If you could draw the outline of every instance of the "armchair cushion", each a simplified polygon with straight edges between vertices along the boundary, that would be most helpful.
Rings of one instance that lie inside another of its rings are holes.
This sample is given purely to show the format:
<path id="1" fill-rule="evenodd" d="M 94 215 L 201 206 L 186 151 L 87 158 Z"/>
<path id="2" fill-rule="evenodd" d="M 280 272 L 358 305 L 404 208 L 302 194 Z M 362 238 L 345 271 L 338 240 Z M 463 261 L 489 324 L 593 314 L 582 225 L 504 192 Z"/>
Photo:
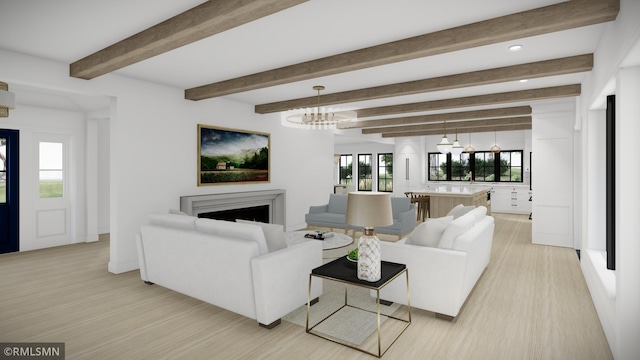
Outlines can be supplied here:
<path id="1" fill-rule="evenodd" d="M 433 247 L 437 247 L 446 228 L 453 219 L 453 215 L 440 218 L 430 218 L 416 227 L 407 237 L 405 244 Z"/>
<path id="2" fill-rule="evenodd" d="M 458 236 L 462 234 L 468 230 L 474 225 L 475 221 L 475 216 L 472 214 L 466 214 L 452 221 L 446 228 L 438 245 L 439 248 L 446 249 L 452 249 L 455 240 Z"/>
<path id="3" fill-rule="evenodd" d="M 279 224 L 275 224 L 259 222 L 252 221 L 240 219 L 236 219 L 236 222 L 243 223 L 258 225 L 262 228 L 266 241 L 268 250 L 270 253 L 279 250 L 286 248 L 287 246 L 284 236 L 284 229 L 283 225 Z"/>
<path id="4" fill-rule="evenodd" d="M 347 204 L 347 196 L 339 194 L 330 194 L 330 198 L 328 203 L 327 212 L 335 214 L 346 214 Z"/>

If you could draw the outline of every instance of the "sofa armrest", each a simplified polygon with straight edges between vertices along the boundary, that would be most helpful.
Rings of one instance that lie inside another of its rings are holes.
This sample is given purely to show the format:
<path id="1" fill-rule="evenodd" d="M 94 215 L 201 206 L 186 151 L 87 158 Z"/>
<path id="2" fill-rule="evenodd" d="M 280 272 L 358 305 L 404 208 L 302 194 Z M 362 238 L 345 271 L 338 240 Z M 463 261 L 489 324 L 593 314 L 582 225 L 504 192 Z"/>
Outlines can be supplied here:
<path id="1" fill-rule="evenodd" d="M 309 283 L 309 275 L 313 269 L 322 265 L 322 243 L 318 241 L 309 241 L 253 258 L 251 262 L 252 268 L 257 320 L 263 324 L 270 324 L 306 303 L 308 299 Z M 322 292 L 322 281 L 313 280 L 311 295 L 312 299 L 320 296 Z"/>
<path id="2" fill-rule="evenodd" d="M 464 302 L 463 289 L 467 260 L 466 252 L 436 248 L 385 242 L 381 242 L 381 250 L 382 260 L 405 264 L 409 272 L 409 278 L 411 297 L 411 306 L 455 317 Z M 381 290 L 381 299 L 382 299 L 407 305 L 406 280 L 401 276 Z"/>
<path id="3" fill-rule="evenodd" d="M 326 213 L 328 210 L 328 204 L 324 204 L 326 205 L 310 206 L 309 210 L 309 214 L 320 213 Z"/>

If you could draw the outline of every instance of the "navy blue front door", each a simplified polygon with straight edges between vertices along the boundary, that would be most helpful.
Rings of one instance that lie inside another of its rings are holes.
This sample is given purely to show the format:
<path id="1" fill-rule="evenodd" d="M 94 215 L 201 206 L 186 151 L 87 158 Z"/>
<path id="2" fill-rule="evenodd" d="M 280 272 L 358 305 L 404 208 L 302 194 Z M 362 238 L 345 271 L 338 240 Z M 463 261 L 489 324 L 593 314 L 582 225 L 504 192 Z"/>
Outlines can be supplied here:
<path id="1" fill-rule="evenodd" d="M 15 130 L 8 130 L 0 129 L 0 253 L 15 252 L 19 250 L 19 221 L 18 214 L 19 204 L 18 197 L 19 179 L 18 164 L 19 166 L 18 155 L 19 131 Z"/>

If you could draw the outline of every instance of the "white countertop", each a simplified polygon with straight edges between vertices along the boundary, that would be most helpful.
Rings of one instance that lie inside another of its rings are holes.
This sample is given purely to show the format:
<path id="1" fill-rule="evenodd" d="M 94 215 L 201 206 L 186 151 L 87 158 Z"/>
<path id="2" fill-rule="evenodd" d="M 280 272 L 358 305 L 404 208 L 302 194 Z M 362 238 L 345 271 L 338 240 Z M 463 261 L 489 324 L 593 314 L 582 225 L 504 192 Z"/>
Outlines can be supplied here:
<path id="1" fill-rule="evenodd" d="M 413 190 L 414 193 L 419 193 L 429 195 L 472 195 L 477 193 L 489 191 L 491 188 L 490 186 L 476 185 L 447 185 L 444 184 L 440 185 L 430 185 L 422 189 Z"/>

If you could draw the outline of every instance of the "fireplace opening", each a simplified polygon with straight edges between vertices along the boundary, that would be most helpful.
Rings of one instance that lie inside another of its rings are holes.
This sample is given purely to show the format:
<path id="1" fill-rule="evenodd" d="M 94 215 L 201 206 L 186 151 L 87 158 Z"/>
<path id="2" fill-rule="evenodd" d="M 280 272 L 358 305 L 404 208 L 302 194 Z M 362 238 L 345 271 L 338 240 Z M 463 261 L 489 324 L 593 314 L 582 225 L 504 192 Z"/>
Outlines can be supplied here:
<path id="1" fill-rule="evenodd" d="M 248 207 L 202 213 L 197 214 L 199 218 L 206 218 L 219 220 L 232 221 L 239 219 L 268 223 L 270 222 L 269 215 L 270 205 L 261 205 L 263 206 Z"/>

